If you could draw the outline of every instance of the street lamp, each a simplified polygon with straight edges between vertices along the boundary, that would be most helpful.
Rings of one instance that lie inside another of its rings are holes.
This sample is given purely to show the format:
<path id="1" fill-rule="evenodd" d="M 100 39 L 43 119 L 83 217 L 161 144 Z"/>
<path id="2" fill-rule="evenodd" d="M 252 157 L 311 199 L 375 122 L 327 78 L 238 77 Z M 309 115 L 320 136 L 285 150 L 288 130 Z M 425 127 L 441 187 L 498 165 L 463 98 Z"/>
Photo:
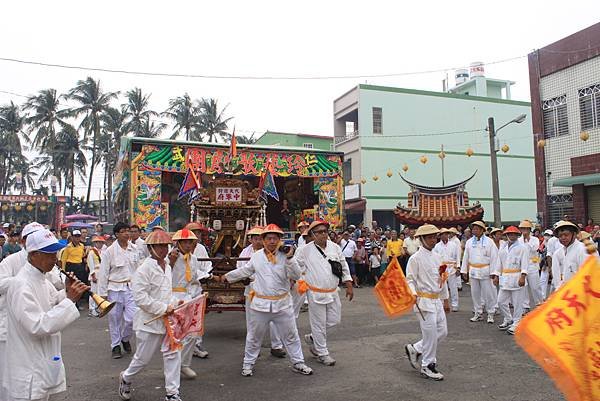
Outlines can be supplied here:
<path id="1" fill-rule="evenodd" d="M 491 162 L 492 184 L 493 200 L 494 222 L 494 227 L 501 227 L 502 222 L 501 218 L 498 173 L 497 158 L 497 151 L 495 141 L 497 133 L 503 128 L 513 123 L 522 123 L 526 118 L 526 114 L 522 114 L 501 126 L 497 129 L 495 129 L 494 120 L 493 116 L 488 118 L 488 129 L 490 150 Z"/>

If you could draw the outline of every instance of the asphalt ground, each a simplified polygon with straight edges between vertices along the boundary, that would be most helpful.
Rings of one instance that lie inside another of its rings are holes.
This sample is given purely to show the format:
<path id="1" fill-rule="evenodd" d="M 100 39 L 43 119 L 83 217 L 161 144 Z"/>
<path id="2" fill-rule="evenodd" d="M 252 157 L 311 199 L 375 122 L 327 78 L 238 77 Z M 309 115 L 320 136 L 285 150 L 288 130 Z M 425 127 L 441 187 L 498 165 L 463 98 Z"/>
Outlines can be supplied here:
<path id="1" fill-rule="evenodd" d="M 442 382 L 435 382 L 424 378 L 410 366 L 404 352 L 404 344 L 420 340 L 420 328 L 416 317 L 413 313 L 391 320 L 383 314 L 370 288 L 356 289 L 354 302 L 342 301 L 342 323 L 329 331 L 328 344 L 331 354 L 338 362 L 331 368 L 317 363 L 303 343 L 306 363 L 314 369 L 314 375 L 304 376 L 293 372 L 288 359 L 278 359 L 270 356 L 267 338 L 252 377 L 240 376 L 245 336 L 245 318 L 243 312 L 208 313 L 206 317 L 205 345 L 211 355 L 206 359 L 194 359 L 192 368 L 199 374 L 196 380 L 181 380 L 181 395 L 184 400 L 263 401 L 272 400 L 383 401 L 388 400 L 433 401 L 504 400 L 551 401 L 564 399 L 544 372 L 524 353 L 511 336 L 484 322 L 470 323 L 471 301 L 468 285 L 460 295 L 461 311 L 448 314 L 448 337 L 438 347 L 438 368 L 446 376 Z M 130 355 L 117 360 L 111 358 L 107 319 L 89 318 L 82 311 L 82 317 L 64 331 L 62 345 L 68 384 L 67 392 L 57 396 L 51 400 L 118 400 L 118 374 L 130 363 Z M 164 400 L 164 381 L 161 356 L 157 353 L 149 366 L 134 381 L 133 401 Z M 298 324 L 301 337 L 309 331 L 308 313 L 301 313 Z"/>

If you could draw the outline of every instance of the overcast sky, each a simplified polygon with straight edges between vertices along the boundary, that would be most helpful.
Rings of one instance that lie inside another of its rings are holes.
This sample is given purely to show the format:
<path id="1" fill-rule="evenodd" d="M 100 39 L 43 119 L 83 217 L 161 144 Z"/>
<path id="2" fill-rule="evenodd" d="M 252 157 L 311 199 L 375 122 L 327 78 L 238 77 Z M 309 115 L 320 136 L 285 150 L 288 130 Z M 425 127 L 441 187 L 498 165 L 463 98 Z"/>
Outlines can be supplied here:
<path id="1" fill-rule="evenodd" d="M 492 62 L 521 56 L 598 22 L 598 1 L 465 1 L 461 2 L 433 1 L 405 2 L 373 1 L 167 1 L 18 1 L 3 2 L 2 13 L 0 57 L 69 65 L 137 71 L 185 74 L 231 76 L 337 76 L 400 73 L 446 69 L 453 83 L 453 68 L 475 61 Z M 45 88 L 54 88 L 63 93 L 88 75 L 100 80 L 105 90 L 124 92 L 137 85 L 151 94 L 152 107 L 159 111 L 165 110 L 169 99 L 187 92 L 194 98 L 215 97 L 222 106 L 228 105 L 227 115 L 235 117 L 236 132 L 246 134 L 268 130 L 329 135 L 333 132 L 332 104 L 334 99 L 359 83 L 367 83 L 441 91 L 445 71 L 396 77 L 313 80 L 248 80 L 151 77 L 23 65 L 0 60 L 0 90 L 29 95 Z M 527 60 L 523 58 L 486 66 L 486 76 L 517 81 L 512 90 L 513 100 L 529 100 Z M 0 103 L 23 102 L 24 98 L 0 92 Z M 95 199 L 103 180 L 99 175 L 94 183 Z M 75 191 L 80 195 L 84 193 L 84 184 L 80 182 Z"/>

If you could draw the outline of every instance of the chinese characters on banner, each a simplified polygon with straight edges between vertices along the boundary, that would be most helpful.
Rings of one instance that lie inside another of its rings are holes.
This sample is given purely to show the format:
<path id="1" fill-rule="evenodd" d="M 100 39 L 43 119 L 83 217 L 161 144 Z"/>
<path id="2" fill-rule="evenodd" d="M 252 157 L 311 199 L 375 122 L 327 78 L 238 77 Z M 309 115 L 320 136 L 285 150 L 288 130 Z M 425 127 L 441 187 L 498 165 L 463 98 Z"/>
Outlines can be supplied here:
<path id="1" fill-rule="evenodd" d="M 520 323 L 516 332 L 516 341 L 550 376 L 569 401 L 585 401 L 600 400 L 600 260 L 595 256 L 590 256 L 572 279 L 567 282 L 542 305 L 526 316 Z"/>
<path id="2" fill-rule="evenodd" d="M 206 306 L 206 294 L 202 294 L 180 306 L 170 315 L 164 317 L 164 321 L 167 335 L 165 337 L 164 341 L 170 350 L 181 349 L 183 341 L 187 335 L 191 335 L 198 336 L 204 334 L 204 318 Z"/>
<path id="3" fill-rule="evenodd" d="M 242 189 L 239 187 L 216 187 L 215 199 L 217 204 L 238 203 L 242 202 Z"/>
<path id="4" fill-rule="evenodd" d="M 374 292 L 380 304 L 386 315 L 390 318 L 397 317 L 409 311 L 415 303 L 415 297 L 409 287 L 405 276 L 396 257 L 393 257 L 390 263 L 374 288 Z"/>

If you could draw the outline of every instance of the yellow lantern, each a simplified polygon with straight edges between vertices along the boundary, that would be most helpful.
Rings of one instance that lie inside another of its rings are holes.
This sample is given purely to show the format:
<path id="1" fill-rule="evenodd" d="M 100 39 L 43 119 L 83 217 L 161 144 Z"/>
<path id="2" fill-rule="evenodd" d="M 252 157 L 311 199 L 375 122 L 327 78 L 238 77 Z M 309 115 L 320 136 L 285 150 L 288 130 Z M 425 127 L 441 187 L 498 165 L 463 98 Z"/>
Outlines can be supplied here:
<path id="1" fill-rule="evenodd" d="M 544 139 L 540 139 L 539 141 L 538 139 L 537 146 L 539 148 L 544 148 L 546 144 L 546 141 Z"/>
<path id="2" fill-rule="evenodd" d="M 16 211 L 20 211 L 22 208 L 20 204 L 15 204 L 14 208 Z"/>
<path id="3" fill-rule="evenodd" d="M 441 151 L 438 155 L 439 158 L 443 160 L 446 156 L 446 155 L 444 151 Z"/>
<path id="4" fill-rule="evenodd" d="M 3 211 L 7 211 L 9 209 L 9 205 L 7 204 L 3 204 L 1 208 Z"/>
<path id="5" fill-rule="evenodd" d="M 424 154 L 422 157 L 421 155 L 420 161 L 422 164 L 426 164 L 428 160 L 428 159 Z"/>
<path id="6" fill-rule="evenodd" d="M 33 211 L 34 207 L 33 205 L 29 204 L 26 206 L 26 210 L 30 212 Z"/>
<path id="7" fill-rule="evenodd" d="M 466 151 L 467 156 L 470 157 L 474 154 L 474 152 L 472 148 L 470 146 Z"/>
<path id="8" fill-rule="evenodd" d="M 388 169 L 387 173 L 386 174 L 388 178 L 391 178 L 393 175 L 393 171 L 392 173 L 391 169 Z"/>
<path id="9" fill-rule="evenodd" d="M 409 168 L 408 164 L 405 163 L 402 168 L 403 171 L 406 172 L 407 172 Z"/>
<path id="10" fill-rule="evenodd" d="M 376 175 L 372 177 L 373 181 L 378 181 L 379 177 Z"/>
<path id="11" fill-rule="evenodd" d="M 509 150 L 510 149 L 508 145 L 506 144 L 504 144 L 501 148 L 501 150 L 505 153 L 507 153 Z"/>
<path id="12" fill-rule="evenodd" d="M 362 178 L 361 181 L 362 184 L 365 184 L 366 183 L 366 179 L 364 178 Z"/>
<path id="13" fill-rule="evenodd" d="M 587 141 L 588 140 L 590 136 L 588 132 L 586 131 L 582 131 L 580 135 L 580 139 L 583 141 Z"/>

